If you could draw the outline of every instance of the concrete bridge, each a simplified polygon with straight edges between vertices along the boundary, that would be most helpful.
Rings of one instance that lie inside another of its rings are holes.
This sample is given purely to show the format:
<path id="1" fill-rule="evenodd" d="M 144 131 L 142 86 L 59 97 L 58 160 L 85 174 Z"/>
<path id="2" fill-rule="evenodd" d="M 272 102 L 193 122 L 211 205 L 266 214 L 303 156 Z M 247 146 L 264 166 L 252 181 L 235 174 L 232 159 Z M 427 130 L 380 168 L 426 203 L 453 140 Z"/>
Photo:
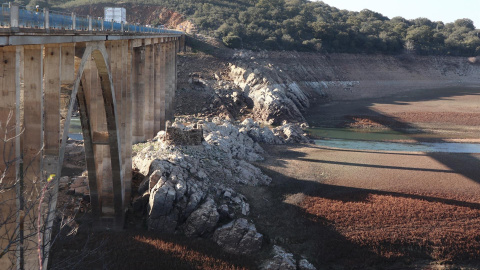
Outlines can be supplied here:
<path id="1" fill-rule="evenodd" d="M 130 197 L 132 158 L 132 144 L 153 138 L 158 131 L 165 129 L 165 122 L 173 118 L 173 102 L 176 86 L 176 53 L 184 48 L 184 37 L 182 32 L 97 20 L 87 17 L 61 14 L 45 10 L 30 10 L 14 5 L 3 5 L 0 14 L 0 81 L 0 269 L 38 269 L 41 265 L 46 266 L 59 184 L 71 115 L 78 104 L 83 135 L 90 192 L 90 199 L 95 228 L 120 229 L 124 226 L 124 213 Z"/>

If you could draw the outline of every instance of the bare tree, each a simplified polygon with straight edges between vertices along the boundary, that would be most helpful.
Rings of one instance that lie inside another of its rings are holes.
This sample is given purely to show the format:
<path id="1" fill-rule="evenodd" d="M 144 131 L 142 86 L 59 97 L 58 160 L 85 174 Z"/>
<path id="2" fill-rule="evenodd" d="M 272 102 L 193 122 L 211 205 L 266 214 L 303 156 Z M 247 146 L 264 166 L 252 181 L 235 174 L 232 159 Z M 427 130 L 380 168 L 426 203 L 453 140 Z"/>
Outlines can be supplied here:
<path id="1" fill-rule="evenodd" d="M 51 244 L 43 240 L 46 231 L 52 229 L 46 227 L 46 218 L 51 214 L 45 211 L 52 198 L 51 184 L 54 180 L 55 175 L 51 176 L 48 182 L 43 175 L 43 172 L 34 170 L 33 168 L 42 154 L 43 147 L 35 152 L 26 164 L 23 155 L 19 150 L 20 138 L 25 131 L 14 124 L 13 114 L 11 110 L 4 124 L 0 122 L 0 148 L 3 162 L 0 166 L 0 268 L 14 268 L 25 269 L 32 265 L 38 266 L 42 269 L 45 256 L 45 246 Z M 31 260 L 38 257 L 38 261 Z"/>

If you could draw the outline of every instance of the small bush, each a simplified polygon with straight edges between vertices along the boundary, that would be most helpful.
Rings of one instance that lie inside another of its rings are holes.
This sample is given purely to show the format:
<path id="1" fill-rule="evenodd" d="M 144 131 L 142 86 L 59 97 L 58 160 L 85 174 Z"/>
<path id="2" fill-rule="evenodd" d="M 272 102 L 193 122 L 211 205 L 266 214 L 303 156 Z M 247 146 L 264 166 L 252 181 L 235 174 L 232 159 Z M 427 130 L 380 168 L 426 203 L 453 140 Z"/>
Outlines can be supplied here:
<path id="1" fill-rule="evenodd" d="M 242 43 L 242 39 L 238 36 L 229 35 L 223 37 L 222 40 L 225 45 L 226 46 L 232 48 L 241 48 Z"/>

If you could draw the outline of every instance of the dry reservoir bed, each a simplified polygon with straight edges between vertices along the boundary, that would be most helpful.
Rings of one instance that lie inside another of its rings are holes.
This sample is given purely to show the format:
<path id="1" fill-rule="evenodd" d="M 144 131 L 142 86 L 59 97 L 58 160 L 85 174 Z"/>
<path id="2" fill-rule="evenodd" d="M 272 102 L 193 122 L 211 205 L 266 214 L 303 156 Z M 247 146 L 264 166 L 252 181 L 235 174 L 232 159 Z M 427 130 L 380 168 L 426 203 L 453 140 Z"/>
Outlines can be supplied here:
<path id="1" fill-rule="evenodd" d="M 258 227 L 269 232 L 272 242 L 282 244 L 299 254 L 307 254 L 318 265 L 351 269 L 361 269 L 379 266 L 394 269 L 448 268 L 451 263 L 478 270 L 480 254 L 480 154 L 467 151 L 463 153 L 379 150 L 365 149 L 361 147 L 343 148 L 315 145 L 317 146 L 270 147 L 267 160 L 259 164 L 275 181 L 270 190 L 259 190 L 251 194 Z M 474 88 L 454 89 L 455 88 L 417 91 L 380 99 L 348 101 L 338 101 L 313 108 L 308 119 L 312 125 L 336 130 L 329 134 L 318 132 L 317 137 L 328 140 L 353 129 L 362 130 L 361 138 L 350 137 L 341 139 L 351 142 L 355 140 L 373 142 L 377 140 L 417 143 L 476 142 L 480 139 L 480 89 Z M 372 128 L 395 136 L 374 135 L 372 139 L 367 131 Z"/>

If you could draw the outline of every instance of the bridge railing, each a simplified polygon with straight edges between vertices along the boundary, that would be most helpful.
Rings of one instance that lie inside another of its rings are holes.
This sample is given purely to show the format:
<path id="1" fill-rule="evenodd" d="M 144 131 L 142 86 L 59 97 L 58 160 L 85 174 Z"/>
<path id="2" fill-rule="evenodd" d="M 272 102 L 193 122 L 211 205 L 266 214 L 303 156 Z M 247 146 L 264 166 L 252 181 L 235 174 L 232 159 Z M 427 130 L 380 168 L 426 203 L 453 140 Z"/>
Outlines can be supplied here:
<path id="1" fill-rule="evenodd" d="M 20 6 L 13 3 L 5 3 L 0 5 L 0 29 L 8 29 L 12 32 L 27 31 L 35 29 L 36 32 L 44 30 L 47 34 L 52 31 L 68 31 L 89 33 L 96 32 L 106 32 L 119 34 L 126 33 L 145 33 L 168 34 L 183 34 L 183 32 L 169 29 L 147 26 L 143 26 L 136 24 L 121 23 L 112 21 L 106 21 L 102 18 L 94 19 L 90 16 L 78 16 L 73 13 L 67 13 L 56 11 L 51 11 L 46 8 L 42 9 Z"/>

